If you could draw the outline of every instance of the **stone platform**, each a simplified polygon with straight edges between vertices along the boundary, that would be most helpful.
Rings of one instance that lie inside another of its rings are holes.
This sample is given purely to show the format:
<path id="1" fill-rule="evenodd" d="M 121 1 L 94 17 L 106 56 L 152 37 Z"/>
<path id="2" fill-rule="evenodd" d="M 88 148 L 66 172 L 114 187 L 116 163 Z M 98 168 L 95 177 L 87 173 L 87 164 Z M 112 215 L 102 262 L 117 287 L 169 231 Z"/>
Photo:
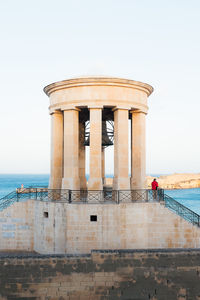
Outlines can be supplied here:
<path id="1" fill-rule="evenodd" d="M 162 248 L 200 248 L 200 228 L 190 223 L 181 217 L 177 215 L 158 202 L 126 203 L 125 202 L 108 204 L 95 203 L 89 204 L 82 203 L 54 202 L 37 201 L 30 199 L 25 202 L 17 202 L 0 212 L 0 251 L 4 251 L 8 250 L 37 252 L 43 254 L 90 254 L 91 250 L 100 249 L 104 250 L 111 249 L 149 249 L 153 248 L 157 249 Z"/>

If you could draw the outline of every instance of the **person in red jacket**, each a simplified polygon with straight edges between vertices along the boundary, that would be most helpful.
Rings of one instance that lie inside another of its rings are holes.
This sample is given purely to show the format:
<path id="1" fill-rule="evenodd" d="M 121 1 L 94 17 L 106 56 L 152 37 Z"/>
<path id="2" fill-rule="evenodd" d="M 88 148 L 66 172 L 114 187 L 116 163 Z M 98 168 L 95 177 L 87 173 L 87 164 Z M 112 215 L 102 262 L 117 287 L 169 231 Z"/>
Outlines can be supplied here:
<path id="1" fill-rule="evenodd" d="M 153 193 L 153 199 L 156 200 L 157 199 L 157 195 L 158 183 L 156 180 L 157 179 L 154 179 L 151 184 Z"/>
<path id="2" fill-rule="evenodd" d="M 158 181 L 157 183 L 156 179 L 154 179 L 151 184 L 152 188 L 152 190 L 157 190 L 158 186 Z"/>

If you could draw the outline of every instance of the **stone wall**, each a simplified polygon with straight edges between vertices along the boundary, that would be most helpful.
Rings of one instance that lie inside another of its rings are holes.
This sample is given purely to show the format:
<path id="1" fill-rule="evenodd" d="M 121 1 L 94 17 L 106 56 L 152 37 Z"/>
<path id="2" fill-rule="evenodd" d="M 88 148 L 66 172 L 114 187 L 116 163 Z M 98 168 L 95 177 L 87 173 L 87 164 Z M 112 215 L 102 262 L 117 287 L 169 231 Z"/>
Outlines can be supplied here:
<path id="1" fill-rule="evenodd" d="M 71 256 L 49 257 L 42 256 L 34 257 L 4 257 L 0 256 L 0 300 L 33 300 L 37 299 L 46 300 L 97 300 L 110 299 L 114 300 L 118 299 L 135 300 L 200 300 L 200 250 L 170 251 L 169 250 L 141 251 L 122 250 L 120 251 L 98 251 L 94 252 L 90 255 L 75 257 Z"/>
<path id="2" fill-rule="evenodd" d="M 34 200 L 30 200 L 26 202 L 17 202 L 6 209 L 0 212 L 0 250 L 25 250 L 29 251 L 33 250 L 34 246 Z"/>
<path id="3" fill-rule="evenodd" d="M 34 229 L 34 250 L 40 253 L 55 253 L 59 254 L 66 253 L 68 244 L 67 243 L 67 229 L 68 231 L 67 222 L 67 213 L 68 205 L 65 203 L 60 203 L 46 202 L 36 201 L 35 204 L 35 223 L 36 225 Z"/>
<path id="4" fill-rule="evenodd" d="M 0 213 L 0 250 L 14 249 L 19 250 L 34 250 L 39 253 L 48 254 L 89 254 L 91 250 L 100 249 L 140 249 L 163 248 L 200 248 L 200 228 L 191 224 L 167 209 L 162 205 L 158 203 L 131 203 L 109 204 L 77 204 L 45 202 L 29 200 L 23 203 L 16 203 Z"/>
<path id="5" fill-rule="evenodd" d="M 38 202 L 35 215 L 37 219 L 35 222 L 37 225 L 35 229 L 35 250 L 40 253 L 52 253 L 85 254 L 89 253 L 94 249 L 120 249 L 165 248 L 196 248 L 200 247 L 200 228 L 194 226 L 169 210 L 159 203 L 141 203 L 101 204 L 82 204 L 46 203 Z M 44 212 L 48 212 L 48 218 L 44 218 Z M 92 216 L 96 216 L 96 221 L 91 221 Z"/>

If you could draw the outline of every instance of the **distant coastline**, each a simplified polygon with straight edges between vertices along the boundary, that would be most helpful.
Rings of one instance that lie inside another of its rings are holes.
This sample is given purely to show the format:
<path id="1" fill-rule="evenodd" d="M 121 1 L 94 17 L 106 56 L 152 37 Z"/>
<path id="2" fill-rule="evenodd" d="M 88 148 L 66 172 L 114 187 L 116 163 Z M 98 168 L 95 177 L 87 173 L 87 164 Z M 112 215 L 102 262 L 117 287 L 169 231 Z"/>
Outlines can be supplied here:
<path id="1" fill-rule="evenodd" d="M 151 183 L 155 177 L 157 179 L 160 188 L 172 190 L 173 189 L 183 189 L 200 188 L 200 173 L 177 173 L 168 175 L 154 174 L 151 175 L 146 177 L 147 188 L 151 188 Z M 107 185 L 111 186 L 113 180 L 112 175 L 106 175 L 106 185 Z"/>
<path id="2" fill-rule="evenodd" d="M 200 173 L 183 173 L 179 174 L 177 173 L 169 175 L 159 174 L 152 174 L 146 177 L 147 188 L 151 188 L 151 183 L 153 178 L 157 178 L 160 188 L 167 190 L 190 189 L 200 188 Z M 13 191 L 22 184 L 26 187 L 31 186 L 48 186 L 49 178 L 49 174 L 0 174 L 0 199 L 4 196 Z M 112 186 L 113 174 L 106 174 L 106 185 Z M 87 173 L 86 177 L 88 181 L 89 176 Z"/>
<path id="3" fill-rule="evenodd" d="M 166 175 L 162 175 L 158 177 L 157 178 L 158 184 L 159 182 L 159 187 L 165 189 L 185 189 L 196 188 L 200 188 L 200 173 L 174 173 L 176 174 Z M 147 176 L 147 185 L 149 189 L 151 187 L 151 183 L 154 178 L 156 178 L 156 176 L 155 177 L 151 176 Z"/>

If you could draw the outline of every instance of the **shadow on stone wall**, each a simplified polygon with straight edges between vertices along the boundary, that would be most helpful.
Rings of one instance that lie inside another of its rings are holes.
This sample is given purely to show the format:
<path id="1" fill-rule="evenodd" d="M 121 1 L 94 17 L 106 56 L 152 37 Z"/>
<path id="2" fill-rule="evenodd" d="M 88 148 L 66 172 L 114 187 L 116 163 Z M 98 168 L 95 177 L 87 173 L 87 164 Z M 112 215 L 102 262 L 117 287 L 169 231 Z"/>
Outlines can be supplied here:
<path id="1" fill-rule="evenodd" d="M 1 253 L 0 258 L 0 299 L 30 300 L 39 299 L 43 300 L 84 299 L 105 299 L 164 300 L 200 299 L 200 249 L 193 250 L 187 249 L 169 250 L 130 250 L 108 251 L 93 251 L 91 255 L 74 256 L 66 255 L 54 255 L 48 256 L 33 254 L 9 254 Z"/>

